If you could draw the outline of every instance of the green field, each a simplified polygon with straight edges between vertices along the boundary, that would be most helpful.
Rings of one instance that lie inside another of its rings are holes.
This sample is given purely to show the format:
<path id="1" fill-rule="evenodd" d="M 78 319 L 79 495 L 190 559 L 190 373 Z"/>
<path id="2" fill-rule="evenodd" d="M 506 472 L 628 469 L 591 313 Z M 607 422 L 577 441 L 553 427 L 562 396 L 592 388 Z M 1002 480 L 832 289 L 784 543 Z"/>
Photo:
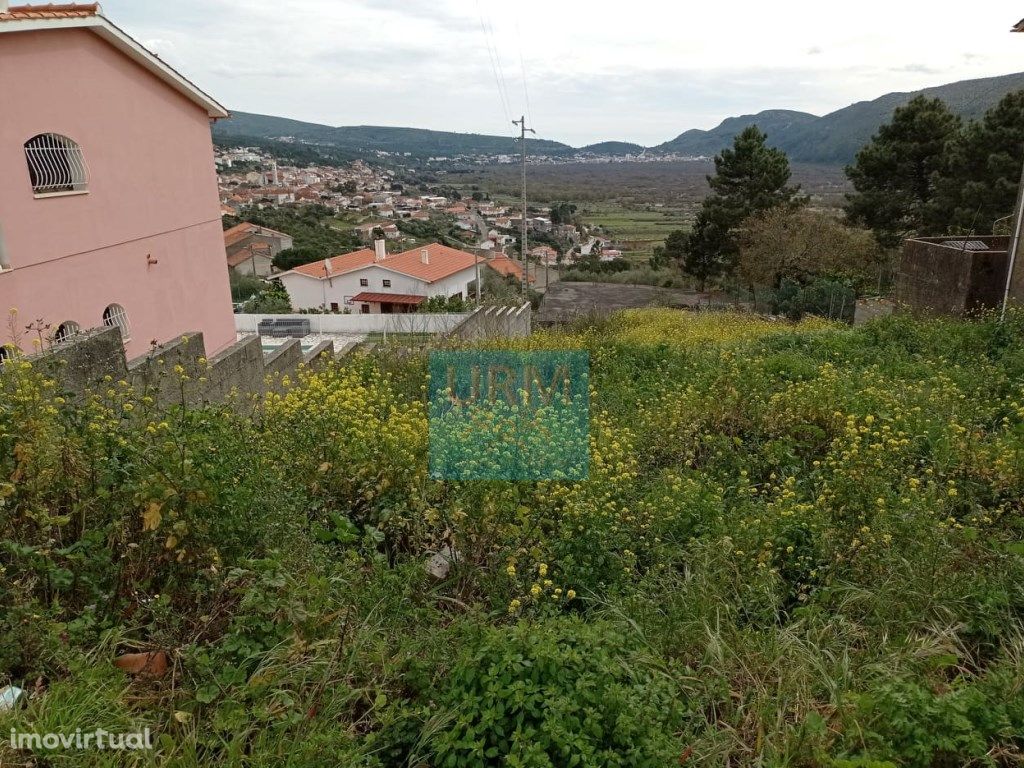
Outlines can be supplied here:
<path id="1" fill-rule="evenodd" d="M 585 224 L 592 227 L 599 226 L 611 237 L 625 246 L 626 256 L 635 260 L 644 261 L 649 257 L 654 247 L 663 243 L 667 236 L 675 230 L 689 227 L 689 220 L 681 210 L 668 208 L 656 208 L 636 210 L 609 205 L 583 208 L 581 218 Z"/>

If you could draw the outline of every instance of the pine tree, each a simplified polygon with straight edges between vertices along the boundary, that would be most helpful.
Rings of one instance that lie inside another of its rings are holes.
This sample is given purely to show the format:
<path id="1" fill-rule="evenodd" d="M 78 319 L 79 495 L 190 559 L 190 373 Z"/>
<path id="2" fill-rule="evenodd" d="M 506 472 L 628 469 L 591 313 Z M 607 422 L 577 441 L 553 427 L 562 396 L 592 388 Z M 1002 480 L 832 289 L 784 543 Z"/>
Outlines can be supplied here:
<path id="1" fill-rule="evenodd" d="M 924 230 L 934 193 L 933 176 L 941 167 L 947 143 L 956 138 L 961 122 L 941 100 L 918 96 L 895 111 L 891 122 L 882 126 L 869 144 L 860 150 L 853 165 L 847 167 L 846 172 L 856 192 L 847 196 L 846 212 L 851 222 L 864 225 L 873 231 L 880 244 L 893 248 L 905 237 L 919 233 Z"/>
<path id="2" fill-rule="evenodd" d="M 699 279 L 702 285 L 710 278 L 729 273 L 733 270 L 738 252 L 735 229 L 751 216 L 777 206 L 795 203 L 800 188 L 788 186 L 791 174 L 788 159 L 783 151 L 766 146 L 766 135 L 756 126 L 749 126 L 736 136 L 733 146 L 715 157 L 715 175 L 707 178 L 713 193 L 705 199 L 699 212 L 692 232 L 687 240 L 683 268 L 685 272 Z"/>
<path id="3" fill-rule="evenodd" d="M 1024 156 L 1024 90 L 1007 95 L 978 122 L 971 122 L 956 139 L 948 144 L 934 182 L 935 190 L 927 221 L 931 233 L 970 232 L 987 235 L 993 231 L 993 224 L 1001 218 L 1011 216 L 1014 209 Z"/>

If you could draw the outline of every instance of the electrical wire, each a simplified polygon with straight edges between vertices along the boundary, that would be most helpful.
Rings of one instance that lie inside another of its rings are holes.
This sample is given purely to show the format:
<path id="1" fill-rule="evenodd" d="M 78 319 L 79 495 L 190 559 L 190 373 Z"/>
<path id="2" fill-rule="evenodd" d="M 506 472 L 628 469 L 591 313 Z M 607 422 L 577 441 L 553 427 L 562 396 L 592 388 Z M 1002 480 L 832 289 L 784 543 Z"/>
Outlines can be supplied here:
<path id="1" fill-rule="evenodd" d="M 490 62 L 503 113 L 505 117 L 505 125 L 510 127 L 512 118 L 509 100 L 503 72 L 497 52 L 493 44 L 492 36 L 489 32 L 489 24 L 485 22 L 484 13 L 480 0 L 476 0 L 479 22 Z M 507 128 L 510 132 L 512 128 Z"/>

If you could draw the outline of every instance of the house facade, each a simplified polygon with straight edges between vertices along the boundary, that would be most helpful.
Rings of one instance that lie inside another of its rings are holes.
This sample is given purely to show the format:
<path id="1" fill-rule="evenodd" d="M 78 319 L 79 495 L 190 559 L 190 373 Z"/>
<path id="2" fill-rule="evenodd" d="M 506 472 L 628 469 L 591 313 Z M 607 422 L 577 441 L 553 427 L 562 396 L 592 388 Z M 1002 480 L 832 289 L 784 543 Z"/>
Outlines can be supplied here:
<path id="1" fill-rule="evenodd" d="M 300 266 L 275 276 L 287 289 L 293 310 L 318 309 L 370 314 L 411 312 L 429 298 L 437 296 L 468 298 L 470 285 L 476 278 L 477 268 L 484 269 L 481 257 L 435 243 L 396 254 L 387 254 L 382 240 L 377 240 L 373 249 L 365 249 Z"/>
<path id="2" fill-rule="evenodd" d="M 228 116 L 224 108 L 106 19 L 97 5 L 11 6 L 0 0 L 0 70 L 9 74 L 2 83 L 0 137 L 0 307 L 18 309 L 15 338 L 0 339 L 32 352 L 34 334 L 23 327 L 38 318 L 57 342 L 80 329 L 104 325 L 120 326 L 129 358 L 191 330 L 203 331 L 207 351 L 214 354 L 235 340 L 209 120 Z"/>
<path id="3" fill-rule="evenodd" d="M 292 248 L 294 244 L 293 239 L 290 235 L 248 222 L 241 223 L 224 231 L 224 246 L 229 268 L 242 275 L 256 275 L 262 277 L 268 276 L 273 272 L 272 259 L 283 250 Z"/>

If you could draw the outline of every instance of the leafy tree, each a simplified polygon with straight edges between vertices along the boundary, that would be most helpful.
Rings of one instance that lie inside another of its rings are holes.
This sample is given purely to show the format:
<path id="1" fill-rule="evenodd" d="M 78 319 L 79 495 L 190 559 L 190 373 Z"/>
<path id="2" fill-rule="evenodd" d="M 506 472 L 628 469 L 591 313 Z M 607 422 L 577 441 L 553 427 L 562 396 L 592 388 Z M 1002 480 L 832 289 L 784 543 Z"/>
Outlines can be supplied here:
<path id="1" fill-rule="evenodd" d="M 661 245 L 653 247 L 652 254 L 649 259 L 649 266 L 653 269 L 661 269 L 667 266 L 670 260 L 667 254 L 665 246 Z"/>
<path id="2" fill-rule="evenodd" d="M 553 224 L 569 224 L 573 223 L 573 218 L 578 206 L 568 202 L 557 202 L 551 205 L 550 217 Z"/>
<path id="3" fill-rule="evenodd" d="M 306 247 L 296 247 L 289 249 L 284 249 L 275 256 L 272 261 L 273 265 L 276 269 L 284 271 L 325 258 L 329 254 L 324 252 L 324 248 Z"/>
<path id="4" fill-rule="evenodd" d="M 472 194 L 472 199 L 477 202 L 484 201 L 484 194 L 479 191 L 474 191 Z"/>
<path id="5" fill-rule="evenodd" d="M 256 314 L 286 314 L 292 311 L 290 299 L 284 286 L 275 280 L 268 283 L 265 289 L 256 294 L 247 301 L 243 308 L 245 312 Z"/>
<path id="6" fill-rule="evenodd" d="M 904 237 L 923 230 L 934 192 L 933 174 L 941 168 L 947 143 L 956 137 L 961 122 L 941 100 L 918 96 L 895 111 L 891 122 L 882 126 L 869 144 L 860 150 L 853 165 L 846 167 L 846 173 L 856 191 L 848 195 L 846 209 L 851 222 L 864 225 L 871 229 L 880 243 L 888 247 L 897 246 Z"/>
<path id="7" fill-rule="evenodd" d="M 713 193 L 703 201 L 692 232 L 687 239 L 683 264 L 684 271 L 700 280 L 702 287 L 708 279 L 732 271 L 738 250 L 735 230 L 750 216 L 774 207 L 796 203 L 799 189 L 788 185 L 791 174 L 788 159 L 782 150 L 766 146 L 766 135 L 756 126 L 749 126 L 736 137 L 733 146 L 715 157 L 715 175 L 707 178 Z M 675 250 L 677 239 L 666 243 L 666 250 Z"/>
<path id="8" fill-rule="evenodd" d="M 663 249 L 663 254 L 666 259 L 674 260 L 682 264 L 686 256 L 689 240 L 689 232 L 681 229 L 671 232 L 667 237 Z"/>
<path id="9" fill-rule="evenodd" d="M 234 270 L 229 270 L 229 282 L 232 298 L 232 300 L 238 302 L 245 301 L 265 287 L 264 281 L 258 277 L 250 275 L 239 274 Z"/>
<path id="10" fill-rule="evenodd" d="M 330 225 L 337 222 L 332 211 L 321 205 L 308 205 L 299 207 L 270 208 L 262 210 L 247 207 L 237 216 L 224 216 L 223 227 L 227 229 L 242 221 L 246 221 L 292 235 L 294 242 L 294 248 L 310 248 L 318 250 L 318 258 L 349 252 L 362 246 L 359 239 L 348 230 L 339 230 Z"/>
<path id="11" fill-rule="evenodd" d="M 829 215 L 804 209 L 777 207 L 752 217 L 745 222 L 739 241 L 738 273 L 752 291 L 757 285 L 779 289 L 785 279 L 801 286 L 818 277 L 841 277 L 863 285 L 874 280 L 886 255 L 869 231 L 851 228 Z"/>
<path id="12" fill-rule="evenodd" d="M 928 229 L 933 232 L 974 232 L 986 234 L 992 233 L 994 221 L 1013 214 L 1024 156 L 1024 90 L 1007 95 L 978 122 L 972 122 L 952 141 L 947 144 L 940 168 L 936 175 L 934 195 L 928 217 Z"/>

